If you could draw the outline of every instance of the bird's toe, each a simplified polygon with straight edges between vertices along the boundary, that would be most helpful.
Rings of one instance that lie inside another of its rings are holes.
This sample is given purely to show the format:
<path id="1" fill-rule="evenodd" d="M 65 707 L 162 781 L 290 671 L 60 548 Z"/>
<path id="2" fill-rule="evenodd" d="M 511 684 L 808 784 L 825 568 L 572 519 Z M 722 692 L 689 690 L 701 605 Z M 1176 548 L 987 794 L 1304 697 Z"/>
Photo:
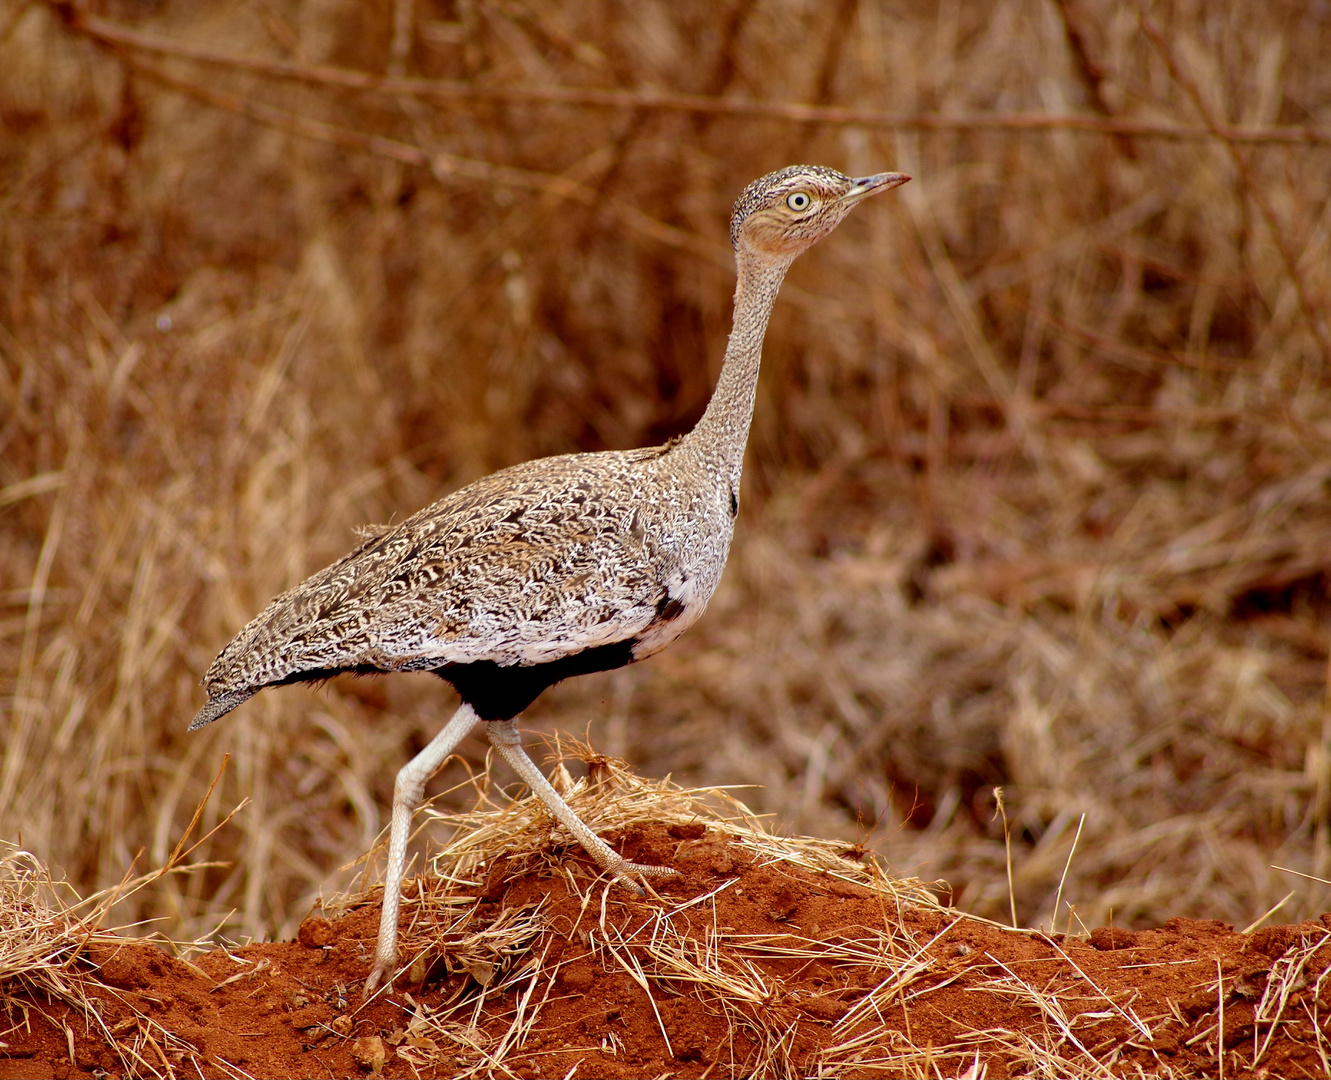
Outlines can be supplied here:
<path id="1" fill-rule="evenodd" d="M 371 998 L 382 982 L 383 989 L 390 987 L 392 982 L 391 971 L 377 964 L 367 979 L 363 991 L 363 998 L 367 1001 Z"/>

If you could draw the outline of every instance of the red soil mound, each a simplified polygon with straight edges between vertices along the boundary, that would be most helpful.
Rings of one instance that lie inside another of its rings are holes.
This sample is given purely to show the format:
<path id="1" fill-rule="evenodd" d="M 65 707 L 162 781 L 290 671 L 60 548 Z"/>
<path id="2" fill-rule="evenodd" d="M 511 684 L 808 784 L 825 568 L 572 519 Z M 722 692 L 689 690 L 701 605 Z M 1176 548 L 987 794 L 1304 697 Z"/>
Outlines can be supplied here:
<path id="1" fill-rule="evenodd" d="M 919 900 L 923 890 L 898 890 L 848 859 L 846 877 L 764 855 L 698 824 L 633 828 L 614 839 L 630 859 L 671 861 L 683 873 L 643 899 L 594 881 L 580 856 L 515 876 L 501 859 L 479 886 L 409 904 L 402 928 L 407 942 L 431 942 L 392 989 L 365 1005 L 359 996 L 377 926 L 378 905 L 305 920 L 298 940 L 216 950 L 184 962 L 147 943 L 97 936 L 65 970 L 73 992 L 63 1001 L 18 979 L 4 985 L 6 1016 L 0 1077 L 473 1075 L 581 1077 L 944 1074 L 998 1077 L 1036 1072 L 1095 1075 L 1326 1075 L 1328 1046 L 1318 1027 L 1331 1003 L 1331 918 L 1242 934 L 1221 923 L 1174 919 L 1155 931 L 1098 928 L 1086 939 L 1002 928 Z"/>

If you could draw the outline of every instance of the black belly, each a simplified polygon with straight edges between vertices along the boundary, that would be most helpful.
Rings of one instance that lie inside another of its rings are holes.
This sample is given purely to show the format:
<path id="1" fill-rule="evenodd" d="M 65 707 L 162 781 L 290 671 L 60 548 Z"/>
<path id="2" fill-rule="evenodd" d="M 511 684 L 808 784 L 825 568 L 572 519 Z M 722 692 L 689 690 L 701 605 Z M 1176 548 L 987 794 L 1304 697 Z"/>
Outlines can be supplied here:
<path id="1" fill-rule="evenodd" d="M 557 660 L 525 666 L 516 665 L 502 666 L 492 661 L 479 661 L 434 669 L 434 674 L 453 684 L 463 701 L 471 705 L 481 719 L 489 721 L 509 720 L 521 713 L 548 687 L 569 677 L 624 667 L 633 661 L 632 650 L 636 639 L 591 648 Z"/>
<path id="2" fill-rule="evenodd" d="M 515 665 L 502 666 L 492 661 L 478 661 L 462 664 L 451 664 L 429 670 L 454 686 L 464 702 L 470 704 L 481 719 L 489 721 L 509 720 L 521 713 L 548 687 L 569 677 L 620 668 L 633 662 L 632 650 L 637 639 L 631 639 L 596 647 L 552 661 L 525 666 Z M 295 672 L 272 685 L 282 685 L 310 681 L 319 682 L 344 673 L 360 675 L 385 674 L 384 670 L 371 665 L 356 665 L 340 668 L 318 669 Z"/>

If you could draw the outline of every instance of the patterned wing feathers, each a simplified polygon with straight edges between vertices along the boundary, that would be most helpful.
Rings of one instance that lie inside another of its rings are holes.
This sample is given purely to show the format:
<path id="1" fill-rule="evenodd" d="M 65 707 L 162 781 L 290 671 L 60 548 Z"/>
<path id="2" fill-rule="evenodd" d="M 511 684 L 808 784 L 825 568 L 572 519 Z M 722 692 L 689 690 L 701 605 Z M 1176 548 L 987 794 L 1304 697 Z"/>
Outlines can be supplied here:
<path id="1" fill-rule="evenodd" d="M 660 450 L 550 458 L 503 470 L 454 493 L 389 530 L 368 532 L 357 549 L 272 601 L 217 657 L 204 679 L 211 700 L 196 722 L 217 705 L 218 717 L 258 689 L 304 672 L 346 669 L 420 670 L 480 660 L 531 665 L 630 638 L 648 626 L 657 612 L 671 568 L 669 554 L 648 543 L 654 529 L 643 524 L 643 503 L 653 504 L 640 465 L 659 455 Z"/>

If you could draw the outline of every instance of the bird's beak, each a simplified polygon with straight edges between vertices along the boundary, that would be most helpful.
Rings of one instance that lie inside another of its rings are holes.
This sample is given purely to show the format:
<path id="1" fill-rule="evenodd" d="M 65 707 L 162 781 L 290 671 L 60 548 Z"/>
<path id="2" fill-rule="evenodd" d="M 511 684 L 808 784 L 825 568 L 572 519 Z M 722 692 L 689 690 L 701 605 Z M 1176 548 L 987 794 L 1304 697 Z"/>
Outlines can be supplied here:
<path id="1" fill-rule="evenodd" d="M 854 203 L 871 194 L 900 186 L 911 179 L 909 175 L 891 172 L 886 172 L 867 177 L 855 179 L 851 188 L 841 197 L 844 202 Z"/>

